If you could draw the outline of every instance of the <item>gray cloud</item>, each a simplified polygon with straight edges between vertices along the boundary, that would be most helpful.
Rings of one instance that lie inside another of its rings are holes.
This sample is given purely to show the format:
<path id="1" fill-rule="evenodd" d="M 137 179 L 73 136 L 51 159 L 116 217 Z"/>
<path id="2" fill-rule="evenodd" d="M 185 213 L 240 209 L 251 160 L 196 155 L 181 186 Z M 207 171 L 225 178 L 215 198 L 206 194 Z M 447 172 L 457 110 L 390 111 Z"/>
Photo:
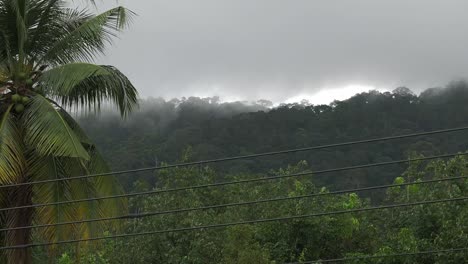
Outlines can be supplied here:
<path id="1" fill-rule="evenodd" d="M 445 85 L 450 80 L 468 76 L 468 18 L 468 1 L 462 0 L 391 0 L 386 1 L 364 0 L 337 1 L 332 0 L 128 0 L 119 2 L 139 14 L 133 25 L 111 49 L 102 62 L 115 64 L 131 77 L 143 96 L 162 96 L 167 98 L 194 95 L 208 96 L 217 95 L 226 98 L 249 100 L 263 98 L 279 102 L 300 94 L 313 94 L 323 89 L 353 85 L 362 85 L 389 89 L 404 85 L 418 91 L 428 87 Z M 114 6 L 114 1 L 105 2 L 104 7 Z"/>

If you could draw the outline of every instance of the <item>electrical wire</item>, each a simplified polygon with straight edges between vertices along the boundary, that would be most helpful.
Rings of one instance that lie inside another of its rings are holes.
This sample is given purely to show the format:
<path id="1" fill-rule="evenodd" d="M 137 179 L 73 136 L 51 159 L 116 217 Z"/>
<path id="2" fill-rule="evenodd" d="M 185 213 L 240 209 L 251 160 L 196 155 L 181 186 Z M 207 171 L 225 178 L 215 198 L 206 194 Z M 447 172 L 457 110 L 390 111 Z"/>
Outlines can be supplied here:
<path id="1" fill-rule="evenodd" d="M 370 191 L 382 189 L 395 188 L 399 187 L 419 185 L 432 183 L 436 183 L 466 179 L 468 179 L 468 176 L 456 177 L 421 181 L 396 184 L 392 184 L 359 188 L 327 192 L 315 193 L 297 196 L 279 197 L 274 198 L 243 202 L 223 204 L 189 208 L 177 209 L 155 212 L 150 212 L 135 214 L 129 214 L 121 216 L 110 217 L 104 218 L 88 219 L 77 221 L 73 221 L 49 224 L 26 226 L 0 229 L 0 232 L 15 230 L 30 229 L 52 227 L 75 224 L 79 224 L 102 221 L 122 220 L 127 219 L 141 218 L 161 215 L 183 213 L 195 211 L 214 209 L 238 206 L 242 206 L 266 203 L 301 199 L 336 195 L 359 192 Z"/>
<path id="2" fill-rule="evenodd" d="M 172 233 L 188 231 L 211 229 L 212 228 L 221 228 L 231 226 L 251 224 L 274 222 L 315 217 L 338 215 L 361 212 L 366 212 L 370 211 L 388 209 L 410 207 L 424 205 L 444 203 L 466 201 L 468 197 L 457 197 L 459 198 L 439 199 L 441 200 L 424 201 L 409 203 L 388 205 L 382 206 L 362 208 L 319 213 L 302 215 L 283 217 L 242 221 L 219 224 L 215 224 L 189 227 L 164 230 L 152 231 L 137 233 L 121 234 L 117 235 L 97 237 L 51 242 L 26 244 L 4 247 L 0 247 L 0 250 L 8 250 L 21 249 L 35 247 L 56 245 L 76 243 L 83 242 L 96 241 L 117 238 L 125 238 L 129 237 L 151 235 L 167 233 Z"/>
<path id="3" fill-rule="evenodd" d="M 61 205 L 75 203 L 87 202 L 111 199 L 133 197 L 137 196 L 157 194 L 189 190 L 212 187 L 228 186 L 229 185 L 250 183 L 268 181 L 280 179 L 312 175 L 316 175 L 335 172 L 339 172 L 351 170 L 376 167 L 399 164 L 419 161 L 423 161 L 436 159 L 453 157 L 457 156 L 468 155 L 468 153 L 451 153 L 453 154 L 438 155 L 434 156 L 409 159 L 360 165 L 359 165 L 315 171 L 275 176 L 248 179 L 235 181 L 208 184 L 166 189 L 117 195 L 80 199 L 76 200 L 62 201 L 51 203 L 37 204 L 13 207 L 5 208 L 0 208 L 0 212 L 30 208 L 36 208 L 40 207 Z"/>
<path id="4" fill-rule="evenodd" d="M 0 189 L 16 187 L 28 185 L 52 183 L 54 182 L 74 180 L 84 179 L 107 176 L 112 176 L 130 173 L 159 170 L 171 168 L 182 167 L 212 163 L 230 161 L 253 158 L 285 154 L 295 153 L 314 150 L 318 150 L 337 147 L 349 146 L 368 143 L 387 141 L 415 137 L 439 134 L 460 131 L 468 130 L 468 127 L 458 127 L 460 128 L 455 128 L 439 130 L 395 136 L 391 136 L 379 138 L 347 142 L 301 148 L 270 152 L 247 155 L 237 156 L 215 159 L 191 162 L 163 166 L 159 166 L 136 169 L 104 173 L 94 174 L 63 178 L 38 181 L 22 183 L 2 185 Z"/>

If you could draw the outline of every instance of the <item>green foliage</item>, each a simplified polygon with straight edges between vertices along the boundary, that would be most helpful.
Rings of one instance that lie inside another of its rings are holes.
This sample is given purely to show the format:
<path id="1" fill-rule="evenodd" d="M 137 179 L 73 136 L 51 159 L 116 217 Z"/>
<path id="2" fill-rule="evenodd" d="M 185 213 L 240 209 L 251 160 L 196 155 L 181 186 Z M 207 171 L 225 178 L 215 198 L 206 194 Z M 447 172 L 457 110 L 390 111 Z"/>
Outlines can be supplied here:
<path id="1" fill-rule="evenodd" d="M 236 226 L 238 227 L 229 228 L 226 233 L 227 233 L 226 241 L 222 250 L 223 259 L 221 263 L 230 264 L 267 264 L 271 263 L 268 251 L 266 249 L 262 249 L 259 243 L 254 239 L 255 231 L 252 227 L 248 226 Z"/>
<path id="2" fill-rule="evenodd" d="M 80 259 L 79 263 L 86 264 L 110 264 L 110 262 L 103 258 L 102 254 L 98 252 L 97 254 L 88 253 L 80 257 Z M 58 264 L 76 264 L 77 262 L 74 257 L 66 253 L 63 253 L 58 259 Z"/>
<path id="3" fill-rule="evenodd" d="M 73 264 L 73 260 L 72 259 L 68 254 L 65 253 L 61 255 L 58 261 L 58 264 Z"/>
<path id="4" fill-rule="evenodd" d="M 238 225 L 225 228 L 169 233 L 125 239 L 116 239 L 105 242 L 99 250 L 84 255 L 81 263 L 274 263 L 294 262 L 349 257 L 375 256 L 463 247 L 468 243 L 468 208 L 465 202 L 458 202 L 381 210 L 356 214 L 346 214 L 249 225 Z M 125 221 L 123 226 L 127 233 L 140 232 L 259 219 L 364 208 L 372 204 L 359 193 L 346 194 L 225 208 L 203 210 L 174 214 L 166 214 Z M 197 207 L 234 202 L 259 200 L 274 197 L 291 197 L 309 193 L 326 192 L 326 188 L 316 188 L 311 177 L 300 177 L 259 184 L 251 184 L 199 189 L 131 198 L 131 211 L 138 212 L 166 211 L 177 208 Z M 408 198 L 407 187 L 399 187 L 400 192 L 390 188 L 385 196 L 384 203 L 394 204 L 466 196 L 468 184 L 467 179 L 419 185 L 412 189 Z M 217 176 L 214 170 L 205 166 L 186 167 L 157 171 L 158 183 L 154 190 L 212 183 Z M 463 156 L 446 161 L 435 161 L 420 167 L 420 171 L 410 167 L 401 177 L 395 177 L 395 183 L 400 183 L 429 178 L 444 178 L 468 175 L 467 166 L 468 162 Z M 367 259 L 348 263 L 380 263 L 384 264 L 417 263 L 467 263 L 468 251 L 455 253 Z M 288 174 L 307 170 L 307 163 L 301 162 L 296 165 L 273 171 L 273 175 Z M 226 180 L 257 178 L 254 174 L 226 175 Z M 137 182 L 134 190 L 146 190 L 148 185 Z M 183 157 L 183 161 L 190 161 L 192 157 L 188 148 Z"/>

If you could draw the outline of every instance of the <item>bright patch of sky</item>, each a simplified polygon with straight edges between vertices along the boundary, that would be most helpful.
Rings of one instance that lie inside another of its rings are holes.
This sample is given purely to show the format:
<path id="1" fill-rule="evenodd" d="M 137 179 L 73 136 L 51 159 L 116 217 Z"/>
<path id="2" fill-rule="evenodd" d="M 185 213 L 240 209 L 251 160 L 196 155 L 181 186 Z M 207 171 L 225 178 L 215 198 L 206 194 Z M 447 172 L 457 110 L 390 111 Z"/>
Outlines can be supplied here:
<path id="1" fill-rule="evenodd" d="M 372 86 L 360 85 L 353 84 L 342 87 L 329 87 L 320 89 L 319 91 L 311 94 L 300 94 L 296 96 L 290 98 L 285 101 L 287 103 L 299 103 L 303 100 L 306 100 L 310 103 L 315 105 L 320 104 L 328 104 L 336 100 L 342 101 L 348 99 L 358 93 L 368 92 L 372 90 L 376 90 L 381 92 L 390 91 L 387 89 L 377 88 Z"/>

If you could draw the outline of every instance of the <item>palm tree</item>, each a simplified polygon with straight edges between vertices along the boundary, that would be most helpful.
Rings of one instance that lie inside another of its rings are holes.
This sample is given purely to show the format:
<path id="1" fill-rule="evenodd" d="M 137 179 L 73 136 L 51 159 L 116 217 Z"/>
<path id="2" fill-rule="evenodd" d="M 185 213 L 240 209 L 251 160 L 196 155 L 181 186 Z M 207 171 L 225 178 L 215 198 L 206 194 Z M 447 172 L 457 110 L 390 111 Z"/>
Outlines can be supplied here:
<path id="1" fill-rule="evenodd" d="M 0 0 L 0 186 L 104 172 L 108 169 L 93 145 L 67 111 L 71 110 L 98 111 L 103 103 L 109 102 L 115 104 L 123 117 L 137 105 L 137 92 L 129 80 L 115 67 L 92 64 L 96 56 L 101 54 L 115 35 L 125 28 L 132 13 L 121 6 L 96 15 L 87 10 L 72 9 L 66 0 Z M 25 185 L 0 189 L 0 205 L 4 208 L 116 194 L 122 190 L 112 177 L 98 177 L 93 179 L 61 181 L 48 184 Z M 0 215 L 0 226 L 6 228 L 29 226 L 35 224 L 45 224 L 114 215 L 121 208 L 125 206 L 125 201 L 115 201 L 81 203 L 33 209 L 10 210 Z M 85 238 L 102 231 L 104 227 L 101 223 L 42 228 L 13 230 L 0 234 L 4 246 L 31 244 L 32 237 L 40 241 L 49 242 L 77 238 Z M 30 249 L 16 249 L 3 252 L 4 263 L 31 263 L 32 255 Z M 54 247 L 49 247 L 49 253 L 54 252 Z"/>

